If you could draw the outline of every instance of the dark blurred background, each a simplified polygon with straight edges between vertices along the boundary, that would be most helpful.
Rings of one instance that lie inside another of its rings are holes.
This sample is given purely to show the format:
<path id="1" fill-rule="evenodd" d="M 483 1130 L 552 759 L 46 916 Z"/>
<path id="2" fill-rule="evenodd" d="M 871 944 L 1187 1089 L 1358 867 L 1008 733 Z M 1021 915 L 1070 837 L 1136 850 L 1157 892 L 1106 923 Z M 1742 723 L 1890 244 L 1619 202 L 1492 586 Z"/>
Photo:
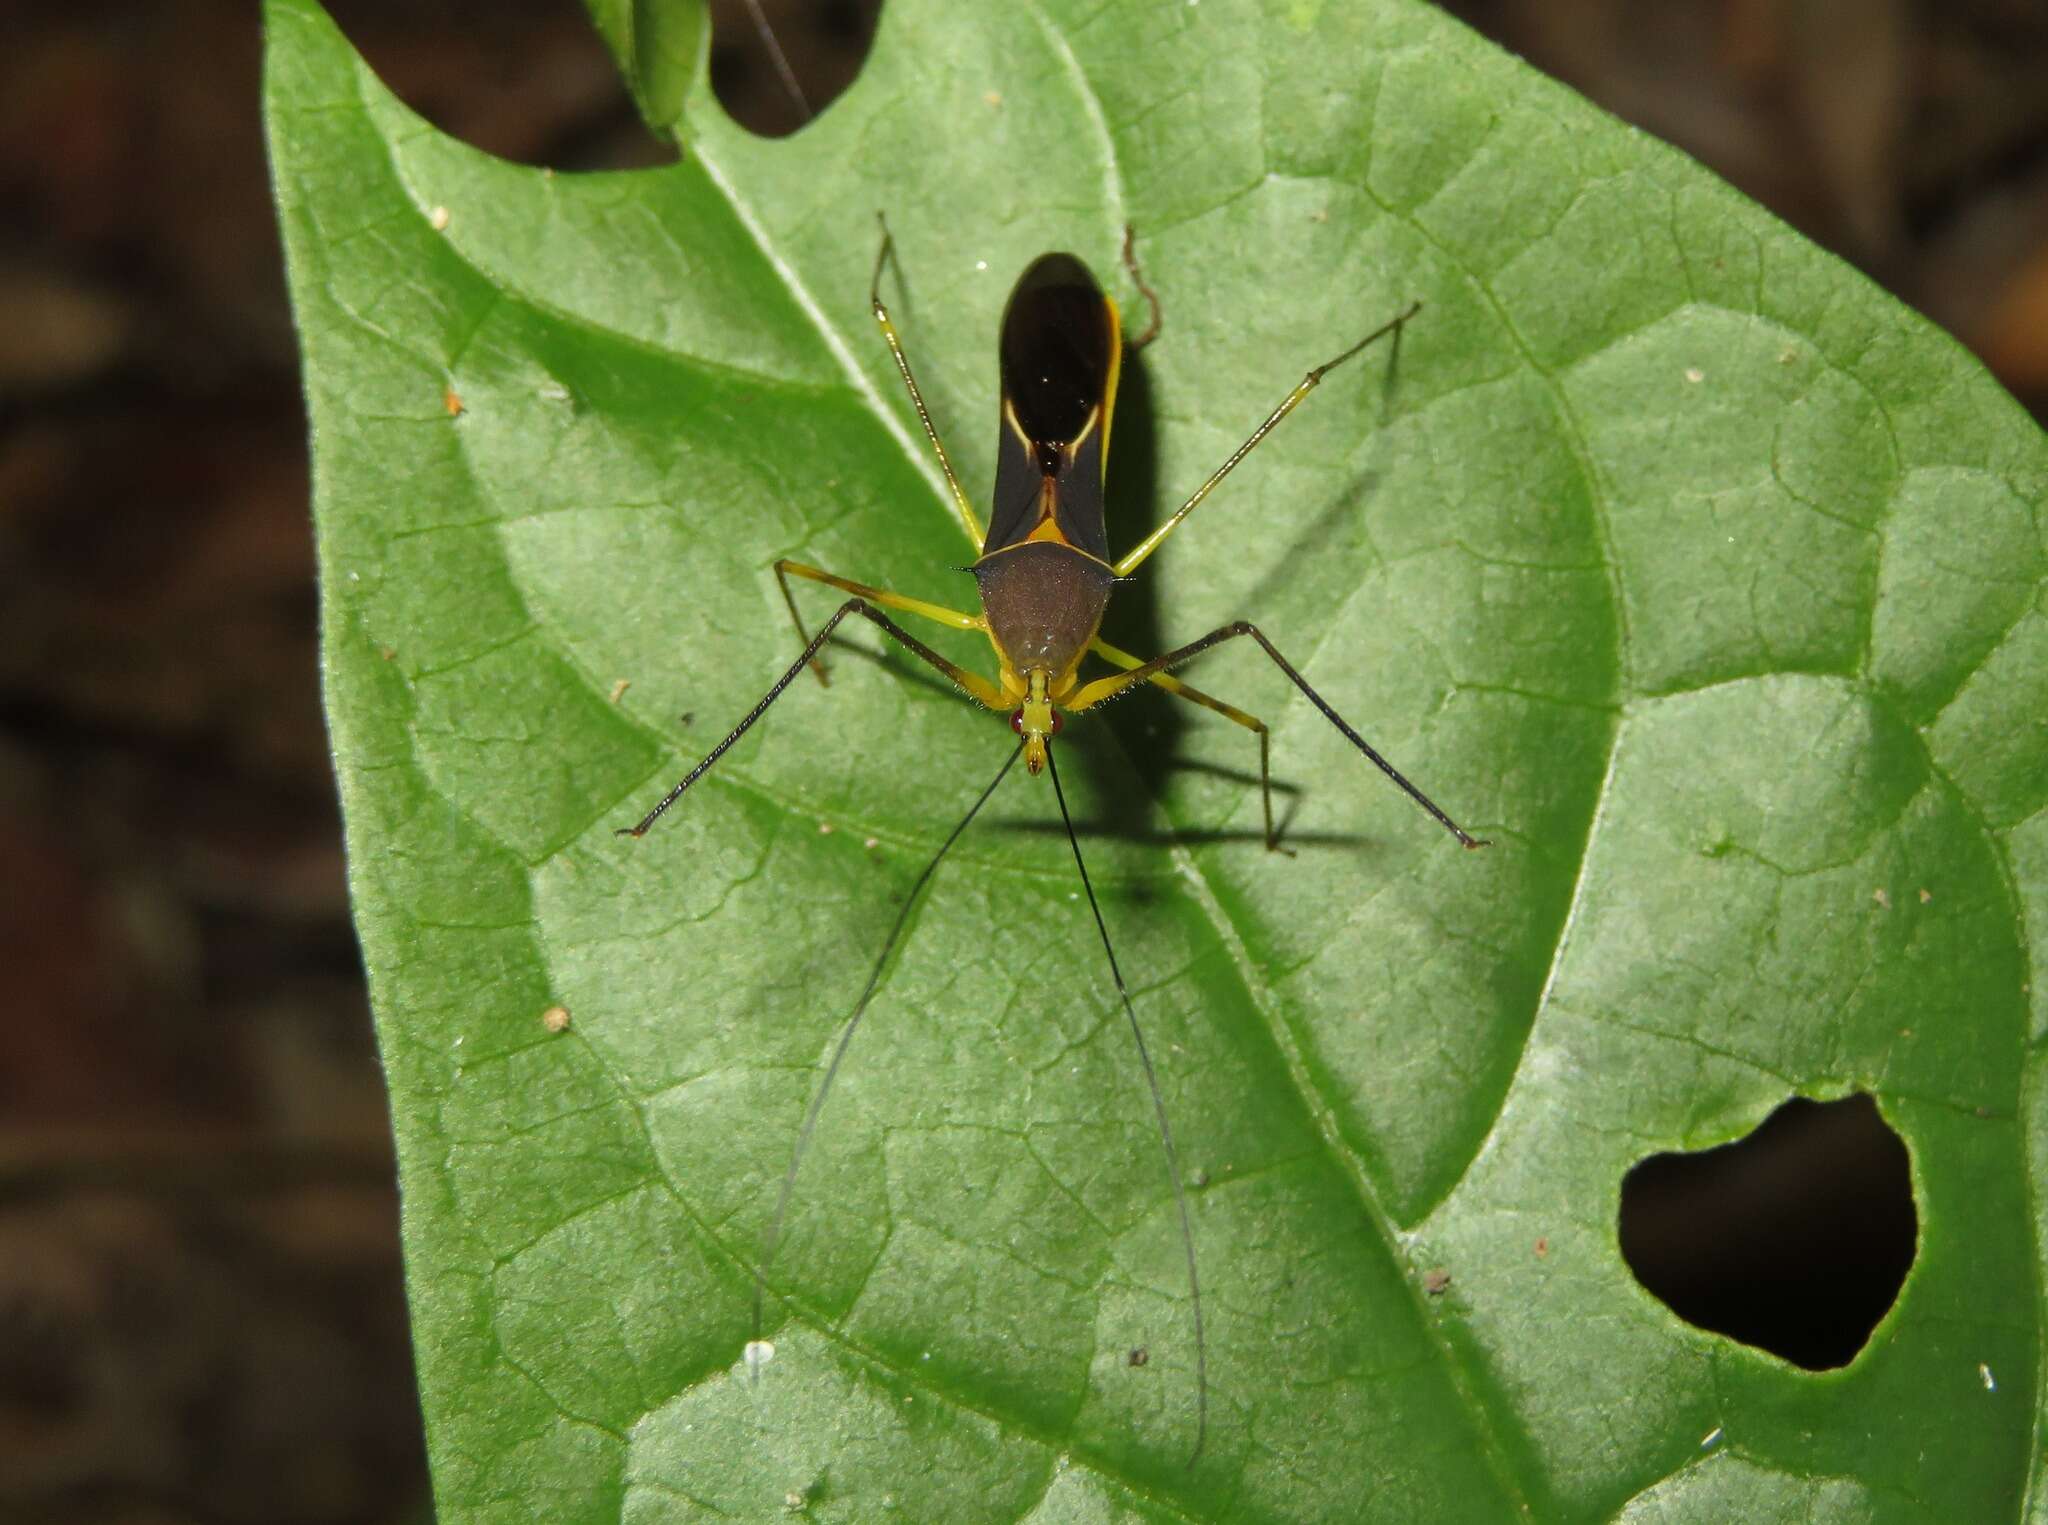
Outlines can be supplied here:
<path id="1" fill-rule="evenodd" d="M 247 2 L 17 4 L 0 4 L 0 959 L 11 989 L 0 1069 L 0 1519 L 42 1522 L 405 1522 L 429 1518 L 402 1296 L 386 1114 L 344 887 L 339 825 L 320 714 L 303 416 L 259 123 L 260 35 Z M 2039 414 L 2048 401 L 2048 0 L 1459 0 L 1450 9 L 1613 110 L 1683 147 L 1959 335 Z M 335 13 L 387 83 L 446 130 L 511 159 L 572 170 L 662 163 L 574 0 L 343 0 Z M 765 0 L 775 30 L 815 108 L 858 70 L 875 0 Z M 731 110 L 766 131 L 802 121 L 743 7 L 720 8 L 713 73 Z"/>

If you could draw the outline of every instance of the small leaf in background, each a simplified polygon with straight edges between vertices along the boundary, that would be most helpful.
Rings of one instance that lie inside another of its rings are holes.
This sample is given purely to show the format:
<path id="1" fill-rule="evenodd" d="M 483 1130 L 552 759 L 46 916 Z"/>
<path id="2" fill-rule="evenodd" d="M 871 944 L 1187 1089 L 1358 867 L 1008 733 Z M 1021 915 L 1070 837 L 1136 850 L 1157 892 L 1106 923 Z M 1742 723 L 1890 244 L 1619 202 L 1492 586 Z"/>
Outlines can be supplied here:
<path id="1" fill-rule="evenodd" d="M 2038 1518 L 2045 999 L 2031 972 L 2048 948 L 2048 646 L 2039 432 L 1953 343 L 1690 165 L 1406 0 L 1351 7 L 970 7 L 892 0 L 860 81 L 794 138 L 751 139 L 708 98 L 694 8 L 594 8 L 650 119 L 683 147 L 673 168 L 577 177 L 516 168 L 438 135 L 385 92 L 309 0 L 271 0 L 268 119 L 313 419 L 329 712 L 401 1158 L 409 1279 L 439 1507 L 447 1520 L 767 1518 L 1593 1519 Z M 1045 248 L 1072 248 L 1108 279 L 1131 222 L 1166 324 L 1126 372 L 1109 531 L 1128 546 L 1231 450 L 1311 363 L 1420 298 L 1402 346 L 1339 371 L 1117 597 L 1110 639 L 1148 653 L 1248 616 L 1391 758 L 1496 847 L 1461 854 L 1250 650 L 1218 652 L 1195 681 L 1270 722 L 1296 858 L 1265 853 L 1248 738 L 1143 697 L 1069 728 L 1060 745 L 1187 1168 L 1209 1320 L 1210 1444 L 1195 1467 L 1188 1295 L 1150 1112 L 1043 786 L 1015 779 L 941 869 L 858 1039 L 801 1178 L 770 1291 L 772 1359 L 747 1380 L 751 1270 L 799 1118 L 902 894 L 1011 743 L 1006 727 L 855 633 L 827 691 L 803 682 L 646 841 L 614 838 L 754 702 L 794 652 L 770 565 L 786 554 L 941 603 L 967 604 L 969 557 L 865 306 L 879 208 L 899 240 L 894 314 L 971 492 L 992 476 L 995 320 L 1016 272 Z M 1899 1302 L 1851 1366 L 1819 1375 L 1683 1324 L 1631 1277 L 1615 1237 L 1621 1180 L 1643 1158 L 1739 1138 L 1789 1097 L 1868 1093 L 1909 1147 L 1921 1242 Z"/>

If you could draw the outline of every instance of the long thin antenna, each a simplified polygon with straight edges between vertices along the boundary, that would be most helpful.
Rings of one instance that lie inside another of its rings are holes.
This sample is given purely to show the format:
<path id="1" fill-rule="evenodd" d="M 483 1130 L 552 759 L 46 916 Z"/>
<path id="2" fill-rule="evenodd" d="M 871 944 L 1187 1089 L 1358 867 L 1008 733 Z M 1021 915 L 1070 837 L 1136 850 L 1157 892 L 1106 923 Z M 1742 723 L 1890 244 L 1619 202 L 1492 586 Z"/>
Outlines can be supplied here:
<path id="1" fill-rule="evenodd" d="M 799 1169 L 823 1107 L 855 1033 L 877 989 L 889 959 L 918 900 L 944 857 L 996 790 L 1025 749 L 1021 740 L 991 781 L 938 848 L 913 885 L 887 937 L 854 1010 L 844 1026 L 802 1122 L 778 1196 L 773 1218 L 765 1235 L 754 1278 L 753 1303 L 753 1336 L 757 1343 L 761 1337 L 766 1279 L 777 1251 Z"/>
<path id="2" fill-rule="evenodd" d="M 1061 786 L 1053 750 L 1048 747 L 1046 755 L 1062 817 L 1087 899 L 1101 938 L 1115 987 L 1124 1006 L 1156 1115 L 1160 1137 L 1175 1198 L 1187 1266 L 1195 1344 L 1197 1388 L 1197 1436 L 1187 1464 L 1191 1466 L 1201 1455 L 1206 1435 L 1207 1400 L 1205 1339 L 1196 1258 L 1186 1197 L 1176 1149 L 1158 1081 L 1128 989 L 1116 961 L 1106 925 L 1088 875 Z"/>

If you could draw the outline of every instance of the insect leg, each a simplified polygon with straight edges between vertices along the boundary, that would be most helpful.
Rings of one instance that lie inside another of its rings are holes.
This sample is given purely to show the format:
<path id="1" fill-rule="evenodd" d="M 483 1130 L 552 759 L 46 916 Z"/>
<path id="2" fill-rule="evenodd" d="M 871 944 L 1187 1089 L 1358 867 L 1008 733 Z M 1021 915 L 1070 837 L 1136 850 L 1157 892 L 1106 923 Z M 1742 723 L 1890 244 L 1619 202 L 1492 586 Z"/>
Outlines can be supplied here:
<path id="1" fill-rule="evenodd" d="M 883 233 L 871 280 L 871 309 L 913 402 L 916 413 L 939 462 L 959 519 L 976 549 L 981 549 L 985 536 L 985 531 L 961 486 L 916 382 L 906 355 L 887 311 L 880 297 L 880 284 L 883 267 L 893 250 L 893 239 L 880 212 L 876 217 Z"/>
<path id="2" fill-rule="evenodd" d="M 1398 334 L 1404 324 L 1420 310 L 1419 300 L 1334 358 L 1308 371 L 1303 380 L 1233 453 L 1175 513 L 1114 565 L 1115 576 L 1125 577 L 1153 553 L 1199 503 L 1323 380 L 1324 376 L 1385 335 Z"/>
<path id="3" fill-rule="evenodd" d="M 1176 696 L 1210 709 L 1256 734 L 1259 740 L 1262 795 L 1266 843 L 1269 850 L 1292 852 L 1280 847 L 1275 825 L 1271 796 L 1268 727 L 1257 718 L 1186 684 L 1181 680 L 1162 671 L 1153 673 L 1145 680 Z M 1143 660 L 1097 638 L 1091 642 L 1090 649 L 1107 660 L 1128 670 L 1144 665 Z"/>
<path id="4" fill-rule="evenodd" d="M 878 626 L 912 653 L 932 665 L 983 706 L 1000 710 L 1006 706 L 1000 692 L 987 680 L 952 663 L 915 638 L 863 599 L 856 596 L 844 602 L 810 641 L 792 666 L 783 673 L 751 711 L 633 827 L 621 829 L 614 834 L 641 838 L 661 816 L 741 738 L 805 668 L 847 614 L 858 614 Z"/>
<path id="5" fill-rule="evenodd" d="M 1162 324 L 1162 308 L 1158 296 L 1148 282 L 1136 257 L 1134 225 L 1126 223 L 1122 247 L 1122 261 L 1149 309 L 1149 321 L 1142 333 L 1124 340 L 1126 348 L 1133 352 L 1143 349 L 1157 336 Z"/>
<path id="6" fill-rule="evenodd" d="M 802 123 L 809 123 L 815 116 L 792 67 L 774 32 L 759 0 L 743 0 L 743 4 L 759 38 L 769 55 L 782 86 L 798 109 Z"/>
<path id="7" fill-rule="evenodd" d="M 1250 635 L 1281 670 L 1350 743 L 1467 848 L 1487 846 L 1489 842 L 1471 836 L 1367 742 L 1307 682 L 1252 623 L 1239 620 L 1117 676 L 1097 680 L 1083 686 L 1060 706 L 1073 714 L 1085 711 L 1120 695 L 1139 682 L 1148 681 L 1227 640 Z"/>
<path id="8" fill-rule="evenodd" d="M 982 616 L 971 615 L 850 580 L 805 564 L 782 558 L 775 563 L 775 570 L 782 593 L 801 641 L 808 643 L 809 634 L 798 611 L 788 580 L 791 574 L 839 588 L 875 604 L 904 610 L 962 630 L 986 630 Z M 812 657 L 811 668 L 822 684 L 828 681 L 822 657 Z"/>

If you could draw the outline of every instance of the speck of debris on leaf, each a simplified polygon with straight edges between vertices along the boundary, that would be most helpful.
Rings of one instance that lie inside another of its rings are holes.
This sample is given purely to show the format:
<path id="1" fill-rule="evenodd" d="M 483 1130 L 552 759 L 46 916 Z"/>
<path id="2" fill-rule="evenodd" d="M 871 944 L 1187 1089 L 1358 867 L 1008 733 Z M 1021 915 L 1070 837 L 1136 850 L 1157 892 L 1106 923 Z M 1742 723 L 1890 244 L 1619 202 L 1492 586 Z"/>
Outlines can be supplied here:
<path id="1" fill-rule="evenodd" d="M 1932 897 L 1931 891 L 1923 887 L 1918 890 L 1918 898 L 1921 904 L 1931 903 Z"/>
<path id="2" fill-rule="evenodd" d="M 570 1014 L 565 1006 L 557 1004 L 549 1007 L 542 1014 L 541 1021 L 546 1030 L 552 1033 L 561 1033 L 570 1026 Z"/>
<path id="3" fill-rule="evenodd" d="M 1440 1296 L 1448 1289 L 1452 1279 L 1450 1271 L 1443 1268 L 1434 1268 L 1424 1273 L 1423 1286 L 1426 1293 L 1431 1296 Z"/>
<path id="4" fill-rule="evenodd" d="M 1147 1347 L 1140 1346 L 1131 1349 L 1127 1356 L 1127 1364 L 1132 1368 L 1144 1367 L 1149 1362 L 1149 1351 Z"/>
<path id="5" fill-rule="evenodd" d="M 621 678 L 616 680 L 611 689 L 609 697 L 611 703 L 618 704 L 630 686 L 630 679 Z"/>
<path id="6" fill-rule="evenodd" d="M 444 389 L 443 406 L 449 417 L 456 417 L 464 412 L 464 404 L 460 396 L 453 388 Z"/>
<path id="7" fill-rule="evenodd" d="M 1549 1245 L 1548 1237 L 1539 1237 L 1534 1244 L 1534 1252 L 1539 1258 L 1547 1256 Z"/>
<path id="8" fill-rule="evenodd" d="M 1891 909 L 1891 900 L 1888 893 L 1884 888 L 1880 887 L 1874 891 L 1872 897 L 1873 901 L 1879 908 L 1887 910 Z"/>
<path id="9" fill-rule="evenodd" d="M 428 220 L 431 227 L 436 231 L 443 231 L 448 227 L 450 220 L 450 212 L 445 206 L 437 205 L 430 210 Z"/>

